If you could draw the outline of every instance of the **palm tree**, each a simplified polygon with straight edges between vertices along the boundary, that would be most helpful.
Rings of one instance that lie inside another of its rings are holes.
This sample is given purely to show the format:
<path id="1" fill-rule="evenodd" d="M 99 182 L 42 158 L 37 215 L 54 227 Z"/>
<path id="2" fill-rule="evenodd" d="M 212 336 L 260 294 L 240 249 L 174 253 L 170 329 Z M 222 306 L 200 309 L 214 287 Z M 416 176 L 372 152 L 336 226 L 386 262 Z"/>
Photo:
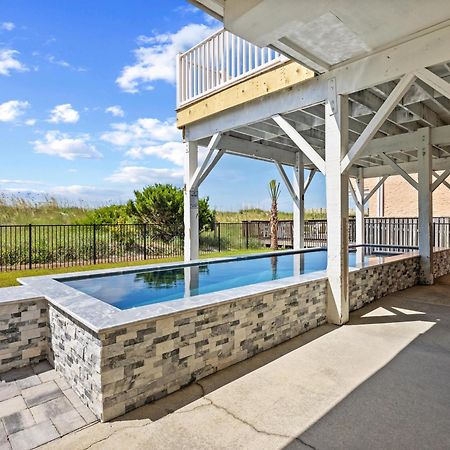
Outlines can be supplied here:
<path id="1" fill-rule="evenodd" d="M 271 249 L 277 250 L 278 248 L 278 200 L 280 193 L 280 183 L 275 180 L 271 180 L 269 183 L 269 192 L 271 199 L 270 227 L 271 235 Z"/>

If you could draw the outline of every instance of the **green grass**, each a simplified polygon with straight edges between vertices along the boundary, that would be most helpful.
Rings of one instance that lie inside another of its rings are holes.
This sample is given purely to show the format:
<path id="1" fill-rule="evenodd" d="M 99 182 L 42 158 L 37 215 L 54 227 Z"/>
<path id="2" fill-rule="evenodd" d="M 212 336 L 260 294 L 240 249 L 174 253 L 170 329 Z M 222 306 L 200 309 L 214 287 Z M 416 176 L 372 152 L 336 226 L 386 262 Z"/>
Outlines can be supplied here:
<path id="1" fill-rule="evenodd" d="M 92 270 L 105 269 L 123 267 L 128 267 L 151 264 L 158 264 L 170 262 L 179 262 L 183 260 L 180 256 L 175 258 L 162 258 L 143 261 L 123 262 L 104 264 L 54 268 L 23 270 L 0 273 L 0 288 L 3 287 L 18 286 L 17 278 L 21 278 L 29 276 L 38 276 L 87 271 Z M 200 258 L 203 259 L 232 256 L 237 256 L 237 255 L 269 251 L 271 250 L 265 248 L 265 249 L 240 250 L 223 252 L 217 252 L 201 255 Z"/>

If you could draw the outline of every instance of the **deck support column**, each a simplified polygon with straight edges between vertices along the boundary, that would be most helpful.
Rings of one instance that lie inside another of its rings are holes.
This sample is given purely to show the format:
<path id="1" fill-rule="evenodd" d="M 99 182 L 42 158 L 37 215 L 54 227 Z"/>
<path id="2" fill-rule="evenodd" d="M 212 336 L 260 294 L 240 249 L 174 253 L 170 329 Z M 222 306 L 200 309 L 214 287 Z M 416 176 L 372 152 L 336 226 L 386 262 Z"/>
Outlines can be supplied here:
<path id="1" fill-rule="evenodd" d="M 364 204 L 364 184 L 363 169 L 358 169 L 358 175 L 356 179 L 356 187 L 355 191 L 356 197 L 356 206 L 355 210 L 356 218 L 355 243 L 358 245 L 363 245 L 365 242 Z M 362 247 L 357 247 L 357 261 L 362 264 L 364 260 L 364 247 L 360 246 Z"/>
<path id="2" fill-rule="evenodd" d="M 294 168 L 294 191 L 297 197 L 293 204 L 293 249 L 299 249 L 304 248 L 305 220 L 305 215 L 304 198 L 305 190 L 304 167 L 303 156 L 300 152 L 296 152 L 296 164 Z"/>
<path id="3" fill-rule="evenodd" d="M 336 95 L 334 83 L 330 80 L 328 100 L 325 104 L 325 145 L 326 167 L 326 194 L 327 216 L 327 265 L 328 289 L 327 314 L 328 322 L 341 325 L 349 321 L 349 295 L 348 286 L 349 282 L 348 265 L 348 185 L 349 181 L 348 170 L 341 173 L 341 161 L 348 151 L 348 96 Z"/>
<path id="4" fill-rule="evenodd" d="M 426 285 L 433 284 L 434 280 L 433 275 L 433 229 L 432 196 L 432 150 L 430 140 L 430 129 L 426 128 L 418 146 L 418 200 L 419 222 L 419 241 L 420 269 L 419 282 Z"/>
<path id="5" fill-rule="evenodd" d="M 184 260 L 189 261 L 197 259 L 199 255 L 199 227 L 198 204 L 198 188 L 191 188 L 191 183 L 198 166 L 198 146 L 196 142 L 189 141 L 186 145 L 186 149 L 184 169 Z"/>

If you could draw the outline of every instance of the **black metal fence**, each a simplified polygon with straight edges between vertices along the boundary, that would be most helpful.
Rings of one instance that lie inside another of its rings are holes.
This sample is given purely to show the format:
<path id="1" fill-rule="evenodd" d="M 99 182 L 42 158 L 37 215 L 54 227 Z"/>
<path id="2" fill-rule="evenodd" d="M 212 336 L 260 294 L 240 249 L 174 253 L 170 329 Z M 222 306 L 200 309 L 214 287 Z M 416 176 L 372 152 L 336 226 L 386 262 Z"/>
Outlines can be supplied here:
<path id="1" fill-rule="evenodd" d="M 169 239 L 163 239 L 156 226 L 151 224 L 120 224 L 118 225 L 0 225 L 0 271 L 41 268 L 65 267 L 116 262 L 143 261 L 153 259 L 171 257 L 181 257 L 183 253 L 183 237 L 179 236 Z M 268 220 L 237 223 L 216 223 L 211 231 L 200 233 L 200 253 L 248 249 L 260 249 L 270 246 L 270 228 Z M 418 246 L 418 218 L 365 218 L 366 243 L 381 245 Z M 305 224 L 305 247 L 326 247 L 327 233 L 327 220 L 307 220 Z M 433 234 L 435 246 L 450 247 L 450 218 L 435 218 Z M 280 248 L 291 248 L 293 240 L 293 221 L 280 221 L 278 228 L 278 242 Z M 349 223 L 349 242 L 355 242 L 355 222 L 353 218 Z"/>

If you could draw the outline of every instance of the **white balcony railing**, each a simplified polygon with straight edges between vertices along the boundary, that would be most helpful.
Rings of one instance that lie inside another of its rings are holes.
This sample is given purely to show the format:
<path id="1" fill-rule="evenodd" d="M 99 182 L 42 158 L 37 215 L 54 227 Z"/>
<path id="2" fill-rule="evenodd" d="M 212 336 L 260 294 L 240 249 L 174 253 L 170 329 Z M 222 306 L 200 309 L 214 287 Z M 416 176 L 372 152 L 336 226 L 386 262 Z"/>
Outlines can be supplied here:
<path id="1" fill-rule="evenodd" d="M 272 49 L 258 47 L 223 29 L 215 33 L 186 52 L 177 56 L 177 106 L 182 106 L 238 81 L 253 75 L 272 66 L 285 62 L 287 58 Z"/>

